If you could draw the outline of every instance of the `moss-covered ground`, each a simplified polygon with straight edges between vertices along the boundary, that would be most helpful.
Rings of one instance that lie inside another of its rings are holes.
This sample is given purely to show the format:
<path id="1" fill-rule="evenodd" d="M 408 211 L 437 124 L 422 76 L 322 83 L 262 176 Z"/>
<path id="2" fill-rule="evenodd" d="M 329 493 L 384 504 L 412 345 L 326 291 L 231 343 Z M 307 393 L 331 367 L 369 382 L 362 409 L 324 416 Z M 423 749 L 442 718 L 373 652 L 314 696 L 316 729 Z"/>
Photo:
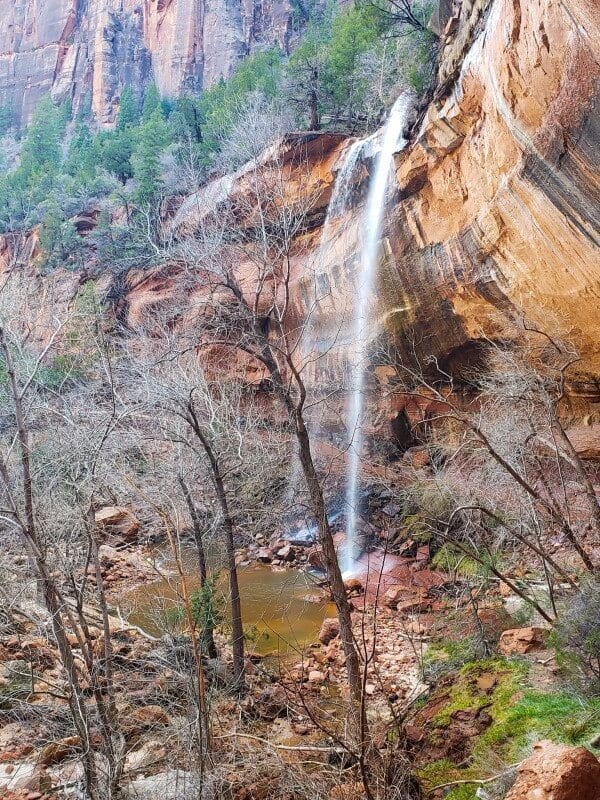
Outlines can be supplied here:
<path id="1" fill-rule="evenodd" d="M 526 659 L 491 658 L 465 664 L 458 672 L 450 688 L 448 701 L 429 722 L 429 736 L 439 737 L 452 722 L 452 715 L 458 711 L 477 711 L 482 708 L 493 720 L 482 733 L 472 739 L 472 750 L 467 760 L 459 766 L 446 759 L 441 759 L 425 765 L 418 774 L 424 790 L 430 791 L 435 787 L 457 781 L 485 779 L 499 773 L 525 758 L 533 743 L 541 739 L 588 747 L 598 755 L 590 743 L 600 734 L 600 698 L 585 698 L 563 689 L 555 691 L 540 691 L 530 686 L 528 678 L 529 670 Z M 449 800 L 475 800 L 478 783 L 454 785 L 445 797 Z M 437 657 L 443 657 L 443 652 L 438 650 Z"/>

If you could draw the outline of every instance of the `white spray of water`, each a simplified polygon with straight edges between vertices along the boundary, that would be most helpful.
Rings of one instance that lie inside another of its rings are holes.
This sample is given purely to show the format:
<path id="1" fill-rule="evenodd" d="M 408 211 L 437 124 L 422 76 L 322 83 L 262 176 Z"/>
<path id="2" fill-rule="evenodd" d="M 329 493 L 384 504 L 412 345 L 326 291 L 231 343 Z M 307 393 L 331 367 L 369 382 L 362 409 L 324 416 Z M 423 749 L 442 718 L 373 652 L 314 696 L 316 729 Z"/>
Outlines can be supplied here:
<path id="1" fill-rule="evenodd" d="M 308 290 L 308 310 L 307 317 L 299 337 L 298 350 L 302 355 L 303 363 L 310 359 L 318 363 L 320 351 L 323 347 L 322 335 L 316 322 L 318 305 L 325 297 L 320 293 L 318 275 L 325 270 L 332 236 L 332 220 L 342 216 L 351 207 L 355 173 L 365 142 L 364 140 L 357 140 L 347 148 L 335 180 L 323 225 L 319 247 L 311 272 L 311 280 Z M 297 494 L 301 478 L 301 467 L 299 455 L 294 449 L 286 498 L 287 506 L 291 507 Z M 309 421 L 312 436 L 318 438 L 320 425 Z M 325 350 L 330 345 L 325 342 Z"/>
<path id="2" fill-rule="evenodd" d="M 364 218 L 363 243 L 361 258 L 360 282 L 354 316 L 352 353 L 350 358 L 351 374 L 351 395 L 347 425 L 350 441 L 346 495 L 347 520 L 346 529 L 346 542 L 342 556 L 342 573 L 351 575 L 357 556 L 357 519 L 358 513 L 360 471 L 363 447 L 362 423 L 367 350 L 369 335 L 368 311 L 374 288 L 380 249 L 381 231 L 392 170 L 394 153 L 402 149 L 407 143 L 401 136 L 413 106 L 414 96 L 409 92 L 404 92 L 393 106 L 382 134 L 381 147 L 377 154 L 374 174 L 370 183 Z"/>

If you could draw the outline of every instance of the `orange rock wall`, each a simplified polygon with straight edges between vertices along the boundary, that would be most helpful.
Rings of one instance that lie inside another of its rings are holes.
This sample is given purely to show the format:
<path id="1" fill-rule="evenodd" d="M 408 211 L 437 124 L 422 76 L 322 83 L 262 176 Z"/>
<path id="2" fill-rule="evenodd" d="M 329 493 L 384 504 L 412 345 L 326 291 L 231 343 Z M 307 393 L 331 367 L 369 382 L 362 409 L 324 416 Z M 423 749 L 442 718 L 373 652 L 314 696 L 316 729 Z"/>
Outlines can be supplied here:
<path id="1" fill-rule="evenodd" d="M 99 121 L 108 123 L 113 120 L 122 86 L 127 83 L 139 91 L 153 78 L 164 97 L 173 97 L 187 90 L 213 85 L 221 76 L 229 76 L 241 57 L 254 48 L 278 42 L 286 48 L 290 34 L 291 8 L 288 0 L 235 0 L 231 2 L 224 0 L 0 0 L 0 96 L 3 102 L 12 104 L 17 122 L 27 122 L 40 98 L 50 91 L 58 101 L 71 96 L 76 109 L 90 91 L 93 107 Z"/>

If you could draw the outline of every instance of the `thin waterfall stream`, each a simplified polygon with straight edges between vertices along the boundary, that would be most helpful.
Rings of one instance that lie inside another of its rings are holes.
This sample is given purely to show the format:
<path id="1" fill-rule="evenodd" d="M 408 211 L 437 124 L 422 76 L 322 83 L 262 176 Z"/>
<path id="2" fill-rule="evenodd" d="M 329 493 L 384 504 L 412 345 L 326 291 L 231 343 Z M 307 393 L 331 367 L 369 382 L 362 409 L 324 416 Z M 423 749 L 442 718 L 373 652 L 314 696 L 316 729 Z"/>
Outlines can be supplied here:
<path id="1" fill-rule="evenodd" d="M 381 147 L 377 153 L 374 173 L 370 183 L 364 215 L 363 228 L 363 242 L 360 264 L 360 279 L 353 323 L 352 351 L 350 360 L 351 376 L 351 393 L 347 424 L 349 435 L 349 452 L 346 491 L 346 540 L 341 559 L 342 572 L 346 575 L 351 574 L 358 556 L 357 529 L 360 476 L 364 445 L 364 438 L 362 426 L 364 409 L 364 394 L 367 364 L 367 354 L 370 327 L 368 317 L 369 304 L 373 294 L 380 251 L 382 226 L 392 171 L 394 153 L 404 148 L 407 143 L 402 134 L 414 105 L 414 95 L 408 91 L 399 96 L 392 109 L 383 131 Z"/>
<path id="2" fill-rule="evenodd" d="M 302 355 L 302 370 L 312 358 L 316 363 L 332 344 L 318 324 L 319 304 L 326 299 L 327 294 L 319 295 L 320 275 L 325 270 L 331 246 L 334 221 L 351 209 L 354 199 L 356 172 L 365 151 L 375 152 L 375 167 L 370 183 L 363 215 L 359 281 L 357 288 L 357 297 L 349 327 L 348 359 L 350 370 L 350 400 L 346 423 L 348 438 L 348 461 L 343 512 L 340 508 L 335 516 L 346 513 L 346 543 L 340 555 L 343 574 L 351 574 L 358 556 L 357 529 L 360 478 L 364 439 L 362 428 L 367 353 L 369 337 L 368 310 L 374 290 L 379 256 L 382 224 L 387 202 L 394 154 L 405 147 L 407 143 L 402 134 L 414 105 L 414 94 L 406 90 L 396 101 L 391 110 L 386 124 L 372 135 L 354 142 L 347 148 L 336 178 L 323 226 L 319 248 L 312 267 L 308 289 L 307 318 L 299 337 L 298 348 Z M 299 458 L 295 451 L 292 461 L 288 486 L 288 502 L 292 505 L 302 479 Z M 305 530 L 294 533 L 295 539 L 313 541 L 317 526 L 309 525 Z M 320 424 L 314 420 L 309 422 L 312 438 L 319 438 Z"/>
<path id="3" fill-rule="evenodd" d="M 311 270 L 308 291 L 307 318 L 299 335 L 298 348 L 302 356 L 301 372 L 306 368 L 312 358 L 317 363 L 322 350 L 327 348 L 331 343 L 323 342 L 323 333 L 316 322 L 320 302 L 324 300 L 326 295 L 319 293 L 319 275 L 324 271 L 332 237 L 332 221 L 342 216 L 351 208 L 354 185 L 353 180 L 366 140 L 357 140 L 347 148 L 335 180 L 323 225 L 318 251 Z M 302 478 L 299 454 L 294 449 L 287 493 L 288 505 L 292 505 Z M 308 424 L 312 436 L 319 439 L 320 423 L 311 419 Z"/>

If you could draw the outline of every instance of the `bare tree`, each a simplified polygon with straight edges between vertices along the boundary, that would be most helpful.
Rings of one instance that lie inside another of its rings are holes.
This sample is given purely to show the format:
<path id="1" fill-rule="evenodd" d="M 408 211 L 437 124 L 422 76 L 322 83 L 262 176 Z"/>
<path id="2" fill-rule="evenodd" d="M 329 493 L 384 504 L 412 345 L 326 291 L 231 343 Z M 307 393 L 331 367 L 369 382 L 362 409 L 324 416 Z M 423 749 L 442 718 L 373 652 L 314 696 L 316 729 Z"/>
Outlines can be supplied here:
<path id="1" fill-rule="evenodd" d="M 229 200 L 212 221 L 205 219 L 194 236 L 180 242 L 172 254 L 205 287 L 205 296 L 199 304 L 198 336 L 201 348 L 223 364 L 229 360 L 223 354 L 230 350 L 243 354 L 251 365 L 262 370 L 282 407 L 296 441 L 329 581 L 339 617 L 354 719 L 353 735 L 368 742 L 368 727 L 361 713 L 362 682 L 359 657 L 353 636 L 351 613 L 329 523 L 321 478 L 316 468 L 305 416 L 307 393 L 303 373 L 307 367 L 298 347 L 304 324 L 295 322 L 291 303 L 292 261 L 299 257 L 298 244 L 309 225 L 316 194 L 309 189 L 298 198 L 292 191 L 307 175 L 305 145 L 301 139 L 282 142 L 245 167 L 240 192 Z"/>
<path id="2" fill-rule="evenodd" d="M 118 416 L 110 389 L 108 403 L 90 407 L 89 393 L 77 384 L 75 363 L 57 348 L 81 335 L 81 326 L 89 326 L 88 353 L 78 352 L 85 359 L 93 349 L 98 359 L 96 369 L 106 376 L 104 357 L 96 339 L 95 320 L 75 308 L 63 319 L 53 319 L 45 330 L 35 328 L 35 314 L 26 312 L 28 299 L 21 291 L 17 278 L 8 275 L 1 290 L 0 356 L 6 376 L 5 414 L 0 461 L 0 479 L 2 490 L 1 523 L 17 532 L 29 558 L 52 628 L 68 686 L 66 696 L 79 743 L 85 776 L 85 789 L 89 798 L 114 797 L 120 784 L 125 748 L 117 721 L 110 632 L 94 521 L 95 495 L 104 477 L 101 458 Z M 84 606 L 89 595 L 88 568 L 96 574 L 95 596 L 104 629 L 103 652 L 96 652 Z M 87 703 L 87 686 L 92 690 L 94 712 Z M 97 725 L 102 744 L 99 749 L 92 734 Z M 99 751 L 107 763 L 100 775 Z M 82 657 L 75 656 L 74 649 L 79 648 Z"/>
<path id="3" fill-rule="evenodd" d="M 600 541 L 600 508 L 587 470 L 571 444 L 564 426 L 565 387 L 570 367 L 579 359 L 573 347 L 525 325 L 520 340 L 509 347 L 483 341 L 483 360 L 479 368 L 463 378 L 459 385 L 433 358 L 424 364 L 413 351 L 412 356 L 397 364 L 398 384 L 390 389 L 403 395 L 415 436 L 431 446 L 432 471 L 421 476 L 405 493 L 408 508 L 414 507 L 431 528 L 433 535 L 478 563 L 534 607 L 552 625 L 557 615 L 553 588 L 556 580 L 575 587 L 571 569 L 553 554 L 557 533 L 569 544 L 585 570 L 598 578 L 598 568 L 587 542 Z M 531 593 L 508 577 L 507 562 L 512 548 L 530 553 L 539 563 L 547 584 L 551 608 L 543 608 Z"/>

